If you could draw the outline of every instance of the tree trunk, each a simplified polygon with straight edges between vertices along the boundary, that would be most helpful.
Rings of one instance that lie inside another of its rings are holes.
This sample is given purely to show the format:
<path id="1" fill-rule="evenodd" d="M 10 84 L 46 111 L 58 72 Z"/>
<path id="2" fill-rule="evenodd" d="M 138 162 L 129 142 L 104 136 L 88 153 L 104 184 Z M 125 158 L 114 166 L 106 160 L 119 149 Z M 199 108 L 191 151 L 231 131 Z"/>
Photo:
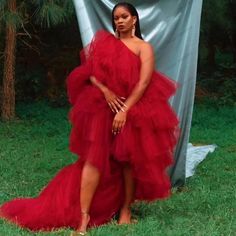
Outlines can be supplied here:
<path id="1" fill-rule="evenodd" d="M 7 22 L 6 27 L 6 34 L 4 58 L 4 63 L 3 84 L 2 105 L 2 113 L 1 115 L 3 120 L 8 121 L 14 119 L 15 115 L 15 63 L 15 59 L 16 37 L 16 30 L 15 26 Z M 9 11 L 14 12 L 16 12 L 16 0 L 8 0 L 8 7 Z"/>

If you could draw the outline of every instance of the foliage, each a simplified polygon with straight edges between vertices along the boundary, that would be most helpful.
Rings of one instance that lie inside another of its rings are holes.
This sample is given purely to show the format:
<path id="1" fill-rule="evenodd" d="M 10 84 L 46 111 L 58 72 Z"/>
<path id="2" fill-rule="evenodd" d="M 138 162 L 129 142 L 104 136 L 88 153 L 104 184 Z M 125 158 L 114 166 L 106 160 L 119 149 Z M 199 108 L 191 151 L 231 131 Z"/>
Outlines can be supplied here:
<path id="1" fill-rule="evenodd" d="M 58 98 L 59 104 L 63 103 L 60 94 L 65 92 L 63 84 L 68 71 L 78 64 L 78 55 L 79 47 L 82 47 L 72 0 L 67 1 L 59 0 L 43 0 L 21 1 L 17 0 L 18 10 L 16 14 L 10 14 L 6 10 L 7 0 L 0 0 L 0 33 L 4 35 L 3 27 L 6 22 L 13 24 L 18 27 L 16 63 L 17 63 L 17 91 L 20 93 L 17 99 L 21 99 L 25 95 L 25 99 L 41 98 L 42 90 L 53 90 L 48 83 L 45 86 L 45 77 L 47 80 L 47 73 L 53 70 L 54 76 L 57 80 L 59 85 L 59 92 L 54 93 L 53 101 L 56 105 Z M 197 85 L 206 90 L 215 102 L 219 104 L 235 104 L 235 94 L 233 90 L 235 86 L 235 76 L 228 75 L 231 70 L 230 68 L 235 66 L 236 60 L 236 0 L 204 0 L 202 10 L 201 31 L 199 53 L 198 78 Z M 4 45 L 3 40 L 3 36 L 0 39 L 0 68 L 2 68 L 2 53 Z M 31 64 L 24 67 L 32 56 Z M 27 70 L 23 77 L 19 71 Z M 28 87 L 24 85 L 26 81 L 29 81 Z M 61 70 L 63 66 L 67 66 L 67 70 L 65 69 Z M 51 61 L 55 61 L 53 66 Z M 31 72 L 35 68 L 36 72 Z M 228 65 L 225 67 L 226 61 Z M 32 92 L 28 91 L 32 88 Z M 38 82 L 38 87 L 35 86 Z"/>
<path id="2" fill-rule="evenodd" d="M 6 1 L 0 0 L 0 31 L 2 31 L 2 25 L 7 29 L 9 29 L 9 26 L 14 27 L 19 30 L 19 29 L 23 29 L 24 33 L 22 33 L 31 39 L 31 32 L 27 31 L 26 29 L 29 24 L 32 26 L 32 20 L 35 20 L 35 24 L 40 23 L 42 27 L 44 25 L 49 28 L 67 22 L 72 19 L 72 15 L 74 15 L 74 13 L 71 0 L 66 2 L 57 0 L 53 1 L 50 0 L 38 1 L 35 0 L 31 2 L 27 1 L 16 1 L 11 2 L 11 7 Z M 5 53 L 4 69 L 5 72 L 3 80 L 3 85 L 0 92 L 2 102 L 1 107 L 1 114 L 3 119 L 9 120 L 14 118 L 15 110 L 15 86 L 14 88 L 15 74 L 14 68 L 15 66 L 15 43 L 16 35 L 14 30 L 14 34 L 4 35 L 7 37 L 5 48 L 9 49 Z M 22 40 L 30 49 L 34 48 L 28 43 L 24 40 Z M 36 86 L 32 86 L 32 90 L 35 90 Z M 14 10 L 10 10 L 12 6 L 14 6 Z M 9 88 L 8 84 L 14 85 Z M 36 82 L 40 80 L 33 80 Z M 35 85 L 33 82 L 31 85 Z M 6 102 L 9 100 L 11 102 Z"/>
<path id="3" fill-rule="evenodd" d="M 25 24 L 29 23 L 33 20 L 42 26 L 45 26 L 49 28 L 69 21 L 74 13 L 73 4 L 71 0 L 67 1 L 59 0 L 50 1 L 52 0 L 41 0 L 25 1 L 27 0 L 21 1 L 17 1 L 17 13 L 13 14 L 6 10 L 7 0 L 0 0 L 0 6 L 1 16 L 0 21 L 3 21 L 14 26 L 18 26 L 25 27 Z"/>
<path id="4" fill-rule="evenodd" d="M 203 0 L 202 16 L 200 33 L 200 58 L 201 60 L 199 64 L 204 66 L 208 69 L 214 70 L 218 65 L 216 59 L 217 51 L 221 50 L 223 54 L 229 52 L 233 55 L 233 63 L 236 63 L 236 10 L 236 1 L 224 0 L 220 0 L 216 1 L 212 0 Z M 205 58 L 202 58 L 201 54 L 205 48 L 206 50 Z"/>
<path id="5" fill-rule="evenodd" d="M 37 23 L 41 24 L 41 26 L 45 26 L 49 28 L 53 26 L 55 26 L 59 24 L 68 22 L 71 18 L 74 12 L 73 4 L 71 0 L 70 1 L 54 0 L 56 1 L 44 0 L 32 0 L 33 3 L 36 7 L 34 18 L 35 19 Z"/>
<path id="6" fill-rule="evenodd" d="M 0 11 L 1 15 L 0 19 L 0 23 L 4 23 L 4 24 L 8 25 L 8 24 L 16 28 L 19 28 L 23 26 L 24 22 L 24 17 L 26 9 L 27 5 L 26 7 L 25 1 L 20 2 L 16 2 L 19 3 L 18 7 L 18 11 L 16 12 L 10 12 L 8 8 L 7 7 L 7 1 L 3 0 L 0 0 Z"/>
<path id="7" fill-rule="evenodd" d="M 29 71 L 22 70 L 22 67 L 18 67 L 20 68 L 17 68 L 16 87 L 16 95 L 17 101 L 23 101 L 35 99 L 42 97 L 44 92 L 45 86 L 45 72 L 42 67 L 37 68 L 33 67 L 32 70 L 27 70 Z"/>
<path id="8" fill-rule="evenodd" d="M 203 23 L 201 29 L 207 33 L 213 28 L 222 29 L 227 25 L 228 20 L 229 20 L 226 14 L 228 5 L 228 1 L 224 0 L 220 0 L 216 1 L 212 0 L 207 0 L 203 1 L 202 13 Z"/>
<path id="9" fill-rule="evenodd" d="M 198 73 L 197 86 L 205 91 L 206 96 L 206 100 L 210 100 L 218 105 L 236 105 L 236 99 L 235 89 L 236 81 L 236 29 L 236 1 L 224 0 L 215 1 L 213 0 L 204 0 L 203 3 L 201 26 L 199 54 Z"/>
<path id="10" fill-rule="evenodd" d="M 194 109 L 190 142 L 194 144 L 210 144 L 214 143 L 218 145 L 217 149 L 198 167 L 196 175 L 190 178 L 182 189 L 173 189 L 173 196 L 165 201 L 158 201 L 151 204 L 139 203 L 134 206 L 133 210 L 138 219 L 138 224 L 127 226 L 117 226 L 113 222 L 90 231 L 90 235 L 102 236 L 107 235 L 118 236 L 122 235 L 141 236 L 147 235 L 154 236 L 183 236 L 187 235 L 210 236 L 233 235 L 236 230 L 234 198 L 236 189 L 235 184 L 236 161 L 235 157 L 236 121 L 236 108 L 226 107 L 219 109 L 199 103 Z M 17 111 L 19 119 L 9 124 L 0 123 L 0 173 L 0 202 L 21 196 L 36 196 L 39 192 L 60 169 L 78 159 L 68 151 L 68 139 L 70 128 L 67 118 L 68 108 L 52 109 L 44 102 L 30 104 L 18 104 Z M 0 235 L 19 235 L 23 236 L 38 235 L 69 235 L 70 229 L 63 229 L 49 233 L 33 233 L 0 220 Z"/>
<path id="11" fill-rule="evenodd" d="M 231 5 L 229 0 L 220 0 L 216 1 L 212 0 L 204 0 L 202 9 L 201 40 L 206 43 L 209 39 L 210 41 L 213 45 L 223 47 L 227 46 L 227 44 L 231 44 L 233 42 L 230 42 L 230 37 L 232 37 L 232 31 L 234 27 L 234 20 L 232 14 L 230 14 L 230 10 Z"/>
<path id="12" fill-rule="evenodd" d="M 236 106 L 236 64 L 234 65 L 227 65 L 221 64 L 221 65 L 217 67 L 219 68 L 210 74 L 202 72 L 199 76 L 197 82 L 197 86 L 198 86 L 206 90 L 208 99 L 210 98 L 212 102 L 215 101 L 215 103 L 219 106 L 231 105 Z"/>

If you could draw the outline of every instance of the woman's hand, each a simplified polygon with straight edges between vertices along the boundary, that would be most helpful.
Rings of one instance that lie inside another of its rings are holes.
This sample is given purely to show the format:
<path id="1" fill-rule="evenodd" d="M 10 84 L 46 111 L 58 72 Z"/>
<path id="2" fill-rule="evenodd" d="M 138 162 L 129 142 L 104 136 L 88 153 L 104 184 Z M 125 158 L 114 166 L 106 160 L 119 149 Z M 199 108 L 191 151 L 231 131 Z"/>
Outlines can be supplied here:
<path id="1" fill-rule="evenodd" d="M 122 107 L 126 107 L 126 106 L 123 101 L 127 98 L 117 96 L 116 94 L 107 88 L 107 87 L 97 80 L 95 76 L 90 76 L 90 80 L 92 84 L 99 88 L 104 95 L 107 102 L 109 106 L 114 113 L 116 113 L 120 110 L 124 110 L 123 109 Z"/>
<path id="2" fill-rule="evenodd" d="M 124 126 L 126 122 L 127 113 L 126 111 L 122 112 L 124 111 L 119 111 L 115 116 L 113 120 L 112 129 L 112 133 L 116 135 L 117 134 L 121 131 Z"/>
<path id="3" fill-rule="evenodd" d="M 106 88 L 103 89 L 103 93 L 108 104 L 111 109 L 114 113 L 118 113 L 121 109 L 122 110 L 124 109 L 121 107 L 126 107 L 126 106 L 123 101 L 127 98 L 117 96 L 117 95 L 106 87 Z"/>

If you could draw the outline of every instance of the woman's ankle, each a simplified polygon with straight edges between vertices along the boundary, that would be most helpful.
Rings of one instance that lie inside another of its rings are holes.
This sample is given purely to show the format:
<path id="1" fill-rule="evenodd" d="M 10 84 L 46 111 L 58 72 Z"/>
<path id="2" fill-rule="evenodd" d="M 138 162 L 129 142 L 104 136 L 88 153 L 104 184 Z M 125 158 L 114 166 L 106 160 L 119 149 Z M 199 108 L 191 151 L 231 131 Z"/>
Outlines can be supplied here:
<path id="1" fill-rule="evenodd" d="M 90 220 L 90 216 L 88 212 L 82 211 L 81 212 L 81 220 L 79 228 L 78 227 L 77 231 L 82 232 L 86 232 L 87 230 L 88 225 Z"/>
<path id="2" fill-rule="evenodd" d="M 124 206 L 126 207 L 122 207 L 120 210 L 120 212 L 122 212 L 127 213 L 125 212 L 130 213 L 131 213 L 131 209 L 130 206 Z"/>
<path id="3" fill-rule="evenodd" d="M 120 210 L 119 221 L 118 219 L 118 224 L 130 224 L 131 222 L 131 211 L 130 207 L 122 207 Z"/>

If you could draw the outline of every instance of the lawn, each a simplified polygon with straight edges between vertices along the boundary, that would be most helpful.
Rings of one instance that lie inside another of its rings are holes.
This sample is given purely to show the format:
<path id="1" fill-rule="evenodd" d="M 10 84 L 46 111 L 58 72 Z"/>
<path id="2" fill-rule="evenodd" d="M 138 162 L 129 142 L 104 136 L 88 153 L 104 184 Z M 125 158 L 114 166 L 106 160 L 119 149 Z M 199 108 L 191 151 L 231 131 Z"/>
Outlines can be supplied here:
<path id="1" fill-rule="evenodd" d="M 194 144 L 215 144 L 219 145 L 214 153 L 208 155 L 207 159 L 198 167 L 195 175 L 186 181 L 186 185 L 178 190 L 173 188 L 173 195 L 170 199 L 149 204 L 140 203 L 134 206 L 134 211 L 138 219 L 138 224 L 127 226 L 118 226 L 113 223 L 91 230 L 89 235 L 94 236 L 177 236 L 183 235 L 204 236 L 221 236 L 236 235 L 236 118 L 236 108 L 230 107 L 212 107 L 208 104 L 196 104 L 194 110 L 190 141 Z M 77 157 L 68 151 L 68 136 L 71 128 L 67 120 L 68 108 L 52 108 L 45 103 L 41 102 L 32 104 L 18 104 L 17 111 L 19 119 L 10 123 L 0 123 L 0 203 L 16 197 L 31 196 L 37 196 L 40 190 L 62 167 L 75 161 Z M 63 229 L 49 233 L 32 233 L 0 220 L 0 236 L 57 235 L 69 235 L 70 229 Z"/>

